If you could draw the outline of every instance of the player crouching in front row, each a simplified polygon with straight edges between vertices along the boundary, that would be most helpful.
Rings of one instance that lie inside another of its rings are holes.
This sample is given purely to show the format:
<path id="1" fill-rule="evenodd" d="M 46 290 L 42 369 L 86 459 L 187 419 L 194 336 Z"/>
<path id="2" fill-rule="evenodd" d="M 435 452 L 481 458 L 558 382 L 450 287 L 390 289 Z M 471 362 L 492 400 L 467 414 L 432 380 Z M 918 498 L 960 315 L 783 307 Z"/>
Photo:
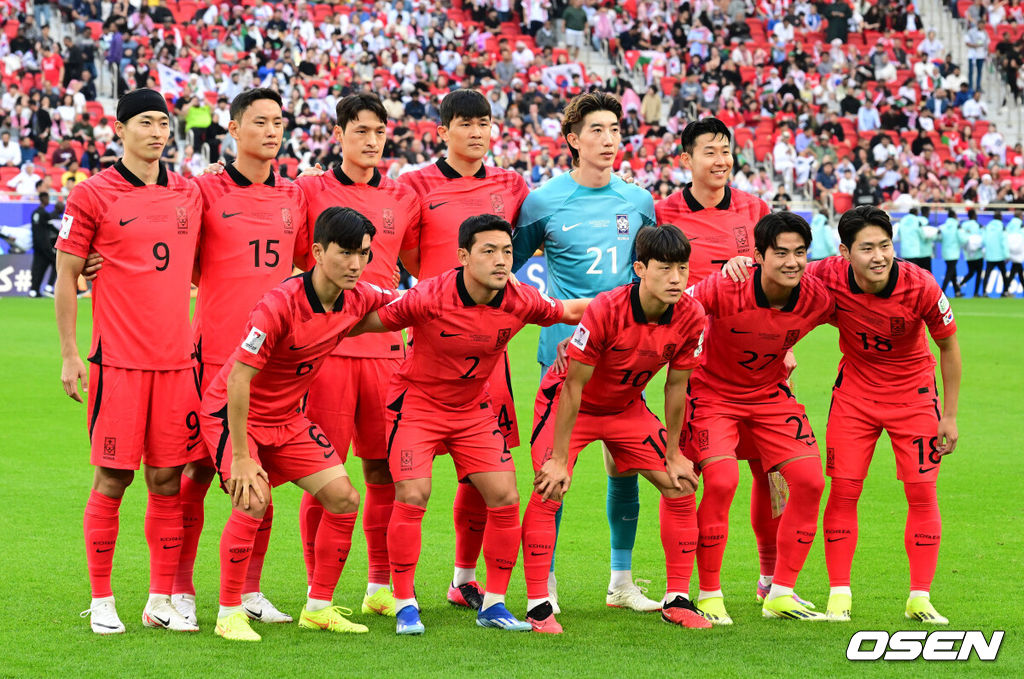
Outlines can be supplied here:
<path id="1" fill-rule="evenodd" d="M 563 629 L 554 617 L 548 589 L 548 575 L 555 538 L 555 515 L 571 482 L 571 470 L 580 451 L 593 441 L 603 440 L 619 472 L 636 471 L 653 483 L 662 494 L 660 514 L 661 537 L 666 556 L 667 592 L 663 601 L 662 619 L 689 628 L 711 628 L 689 600 L 688 589 L 698 537 L 694 493 L 697 481 L 691 462 L 681 455 L 679 447 L 687 382 L 701 355 L 705 316 L 700 304 L 684 293 L 688 277 L 689 243 L 678 227 L 666 225 L 661 228 L 645 227 L 636 235 L 634 271 L 641 280 L 601 294 L 594 299 L 568 343 L 568 372 L 560 375 L 551 370 L 543 378 L 536 400 L 532 444 L 535 484 L 523 521 L 523 544 L 527 589 L 527 620 L 537 632 L 559 634 Z M 668 431 L 645 404 L 642 392 L 651 377 L 667 363 L 669 367 L 665 388 L 665 415 Z"/>
<path id="2" fill-rule="evenodd" d="M 370 245 L 375 229 L 370 221 L 351 208 L 329 208 L 320 215 L 315 225 L 312 249 L 315 265 L 311 271 L 289 279 L 263 296 L 251 313 L 245 339 L 211 383 L 203 401 L 200 429 L 218 468 L 225 490 L 231 494 L 232 510 L 220 542 L 221 580 L 217 634 L 231 640 L 258 641 L 261 637 L 252 630 L 242 608 L 241 593 L 257 532 L 271 500 L 271 487 L 290 481 L 314 496 L 326 509 L 315 540 L 316 564 L 307 602 L 298 622 L 301 627 L 339 632 L 366 633 L 367 627 L 349 622 L 331 599 L 349 552 L 360 499 L 328 438 L 303 415 L 302 400 L 324 360 L 344 337 L 370 312 L 395 299 L 396 293 L 358 282 L 370 256 Z"/>

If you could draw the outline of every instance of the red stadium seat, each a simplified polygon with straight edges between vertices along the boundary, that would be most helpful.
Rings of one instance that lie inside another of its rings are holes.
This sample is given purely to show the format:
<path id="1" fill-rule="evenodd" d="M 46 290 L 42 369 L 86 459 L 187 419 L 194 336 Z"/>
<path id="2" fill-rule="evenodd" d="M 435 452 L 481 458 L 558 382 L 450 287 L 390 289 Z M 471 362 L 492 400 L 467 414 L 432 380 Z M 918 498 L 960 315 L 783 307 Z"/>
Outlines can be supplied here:
<path id="1" fill-rule="evenodd" d="M 8 38 L 9 39 L 13 39 L 16 35 L 21 22 L 15 19 L 9 19 L 4 26 L 4 31 Z"/>
<path id="2" fill-rule="evenodd" d="M 845 212 L 853 207 L 853 196 L 850 194 L 835 192 L 832 195 L 833 205 L 833 209 L 836 214 L 840 214 Z"/>

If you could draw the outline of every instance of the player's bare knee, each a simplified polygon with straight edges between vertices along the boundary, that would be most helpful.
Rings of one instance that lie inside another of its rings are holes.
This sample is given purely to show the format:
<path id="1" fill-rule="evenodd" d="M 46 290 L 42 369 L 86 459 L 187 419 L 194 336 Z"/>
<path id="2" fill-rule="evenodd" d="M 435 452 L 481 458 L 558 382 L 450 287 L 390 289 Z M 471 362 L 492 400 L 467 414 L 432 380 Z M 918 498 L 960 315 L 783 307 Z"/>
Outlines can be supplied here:
<path id="1" fill-rule="evenodd" d="M 519 493 L 513 485 L 511 488 L 503 489 L 493 492 L 489 498 L 484 498 L 487 502 L 488 507 L 502 507 L 517 504 L 519 501 Z"/>
<path id="2" fill-rule="evenodd" d="M 126 489 L 132 482 L 134 478 L 134 470 L 117 469 L 102 467 L 96 467 L 92 489 L 110 498 L 118 499 L 122 497 Z"/>
<path id="3" fill-rule="evenodd" d="M 175 495 L 179 493 L 181 477 L 183 466 L 171 467 L 155 467 L 145 466 L 144 473 L 147 487 L 152 493 L 160 495 Z"/>
<path id="4" fill-rule="evenodd" d="M 360 501 L 360 495 L 346 478 L 339 478 L 327 485 L 321 492 L 317 493 L 316 497 L 324 507 L 325 511 L 335 514 L 347 514 L 357 512 Z"/>
<path id="5" fill-rule="evenodd" d="M 370 484 L 381 485 L 391 484 L 393 481 L 387 460 L 381 460 L 363 459 L 362 463 L 365 482 Z"/>
<path id="6" fill-rule="evenodd" d="M 413 485 L 405 483 L 396 484 L 396 502 L 422 507 L 426 507 L 430 497 L 430 488 L 417 485 Z"/>
<path id="7" fill-rule="evenodd" d="M 207 485 L 211 483 L 216 473 L 216 469 L 212 466 L 199 464 L 194 462 L 190 462 L 184 467 L 183 475 L 185 475 L 198 484 Z"/>

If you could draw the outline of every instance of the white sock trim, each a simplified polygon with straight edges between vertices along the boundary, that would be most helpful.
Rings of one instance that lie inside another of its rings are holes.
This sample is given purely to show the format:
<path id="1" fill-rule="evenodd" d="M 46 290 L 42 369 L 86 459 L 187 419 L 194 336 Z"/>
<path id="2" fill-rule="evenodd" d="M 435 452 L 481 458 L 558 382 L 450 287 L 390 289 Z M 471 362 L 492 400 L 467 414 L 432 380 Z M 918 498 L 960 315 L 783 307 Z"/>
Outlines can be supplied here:
<path id="1" fill-rule="evenodd" d="M 332 600 L 320 600 L 311 598 L 307 598 L 306 610 L 309 612 L 314 612 L 325 609 L 332 605 Z"/>
<path id="2" fill-rule="evenodd" d="M 707 591 L 703 590 L 699 590 L 698 601 L 702 601 L 713 598 L 724 598 L 723 591 L 719 589 L 717 590 Z"/>
<path id="3" fill-rule="evenodd" d="M 852 596 L 852 592 L 850 586 L 839 586 L 835 587 L 830 587 L 830 596 L 835 595 L 843 595 Z"/>
<path id="4" fill-rule="evenodd" d="M 632 573 L 631 570 L 614 571 L 614 570 L 610 572 L 609 589 L 614 590 L 628 585 L 633 583 Z"/>
<path id="5" fill-rule="evenodd" d="M 467 584 L 476 580 L 476 568 L 463 568 L 455 567 L 452 582 L 453 585 L 457 587 L 460 585 Z"/>

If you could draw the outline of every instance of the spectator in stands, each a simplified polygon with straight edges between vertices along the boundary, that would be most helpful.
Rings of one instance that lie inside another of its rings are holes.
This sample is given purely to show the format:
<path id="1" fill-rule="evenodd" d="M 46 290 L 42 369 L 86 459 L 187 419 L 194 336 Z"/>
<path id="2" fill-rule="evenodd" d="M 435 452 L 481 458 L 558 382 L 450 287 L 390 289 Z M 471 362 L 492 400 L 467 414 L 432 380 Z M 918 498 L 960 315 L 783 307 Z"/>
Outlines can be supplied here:
<path id="1" fill-rule="evenodd" d="M 552 48 L 558 46 L 559 43 L 550 19 L 546 19 L 536 32 L 535 37 L 535 43 L 538 48 Z"/>
<path id="2" fill-rule="evenodd" d="M 209 104 L 197 96 L 192 96 L 180 111 L 185 121 L 185 131 L 191 140 L 194 147 L 199 148 L 206 142 L 209 129 L 212 123 L 212 110 Z"/>
<path id="3" fill-rule="evenodd" d="M 93 174 L 99 171 L 101 167 L 100 156 L 96 146 L 96 142 L 91 139 L 85 142 L 85 147 L 79 162 L 80 167 L 88 173 Z"/>
<path id="4" fill-rule="evenodd" d="M 898 157 L 900 150 L 892 141 L 892 138 L 887 134 L 882 134 L 879 141 L 872 149 L 872 155 L 876 165 L 883 165 L 888 159 Z"/>
<path id="5" fill-rule="evenodd" d="M 988 117 L 987 105 L 981 100 L 982 92 L 979 90 L 975 90 L 972 97 L 963 103 L 961 107 L 961 113 L 967 120 L 974 121 Z"/>
<path id="6" fill-rule="evenodd" d="M 831 43 L 835 40 L 838 40 L 845 44 L 848 40 L 849 28 L 849 23 L 852 16 L 852 10 L 847 0 L 836 0 L 826 5 L 823 13 L 824 17 L 828 22 L 825 37 L 826 41 Z"/>
<path id="7" fill-rule="evenodd" d="M 971 91 L 981 90 L 983 69 L 989 50 L 990 39 L 987 33 L 981 26 L 980 20 L 968 19 L 968 27 L 964 38 L 967 49 L 968 69 L 968 81 Z M 967 11 L 969 16 L 972 9 L 980 6 L 980 0 L 976 0 L 976 4 Z"/>
<path id="8" fill-rule="evenodd" d="M 878 110 L 873 100 L 867 99 L 859 108 L 857 112 L 858 131 L 863 132 L 867 132 L 879 129 L 881 124 Z"/>
<path id="9" fill-rule="evenodd" d="M 792 190 L 795 181 L 796 159 L 797 156 L 795 148 L 791 140 L 791 132 L 787 129 L 782 131 L 773 149 L 773 160 L 775 173 L 780 176 L 784 185 L 788 191 Z"/>
<path id="10" fill-rule="evenodd" d="M 18 167 L 21 161 L 21 152 L 16 142 L 11 139 L 11 133 L 7 130 L 3 130 L 0 134 L 0 167 Z"/>
<path id="11" fill-rule="evenodd" d="M 657 85 L 652 84 L 648 89 L 641 103 L 641 114 L 644 121 L 647 125 L 659 126 L 662 114 L 662 100 Z"/>
<path id="12" fill-rule="evenodd" d="M 21 165 L 28 163 L 32 163 L 38 154 L 33 142 L 29 136 L 22 136 L 19 141 L 19 149 L 21 153 Z"/>
<path id="13" fill-rule="evenodd" d="M 579 52 L 584 43 L 584 35 L 587 24 L 587 15 L 582 8 L 583 0 L 570 0 L 569 4 L 562 13 L 562 18 L 565 24 L 565 41 L 570 53 L 570 59 L 574 61 L 578 60 Z"/>
<path id="14" fill-rule="evenodd" d="M 58 146 L 54 151 L 51 157 L 51 165 L 56 168 L 61 168 L 68 169 L 70 163 L 75 162 L 76 158 L 69 139 L 65 138 L 60 140 Z"/>
<path id="15" fill-rule="evenodd" d="M 33 97 L 29 102 L 29 123 L 28 128 L 36 150 L 41 154 L 47 151 L 49 142 L 51 138 L 52 119 L 48 110 L 41 103 L 49 100 L 45 98 L 41 101 Z"/>
<path id="16" fill-rule="evenodd" d="M 37 187 L 41 180 L 40 176 L 35 174 L 35 165 L 30 162 L 23 165 L 18 173 L 7 182 L 7 186 L 13 190 L 13 192 L 22 197 L 36 196 L 37 192 Z"/>
<path id="17" fill-rule="evenodd" d="M 843 169 L 839 177 L 837 184 L 837 191 L 844 194 L 851 195 L 856 191 L 857 183 L 854 175 L 854 171 L 852 167 L 848 167 Z"/>
<path id="18" fill-rule="evenodd" d="M 928 61 L 941 62 L 945 55 L 945 49 L 942 41 L 938 39 L 935 29 L 928 29 L 925 39 L 918 43 L 917 52 L 925 57 Z"/>
<path id="19" fill-rule="evenodd" d="M 1006 166 L 1007 147 L 1002 134 L 997 129 L 996 124 L 991 123 L 988 129 L 981 139 L 980 144 L 981 149 L 987 154 L 998 158 L 1000 165 Z"/>
<path id="20" fill-rule="evenodd" d="M 80 169 L 78 161 L 73 160 L 67 165 L 67 170 L 62 174 L 61 181 L 61 187 L 63 188 L 67 186 L 69 182 L 79 183 L 89 178 L 88 174 Z"/>

